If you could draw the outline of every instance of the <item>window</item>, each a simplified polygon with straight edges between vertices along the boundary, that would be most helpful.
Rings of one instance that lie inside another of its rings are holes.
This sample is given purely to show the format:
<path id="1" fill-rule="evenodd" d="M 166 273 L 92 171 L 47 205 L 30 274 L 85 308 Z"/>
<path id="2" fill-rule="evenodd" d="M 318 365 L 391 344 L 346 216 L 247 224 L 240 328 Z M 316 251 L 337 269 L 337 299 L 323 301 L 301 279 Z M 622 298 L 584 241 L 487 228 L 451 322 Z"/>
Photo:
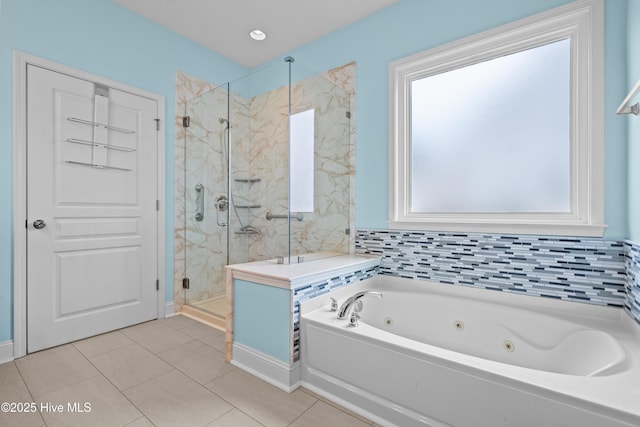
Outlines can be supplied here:
<path id="1" fill-rule="evenodd" d="M 296 114 L 292 114 L 290 118 L 290 185 L 291 197 L 289 210 L 292 212 L 314 212 L 314 145 L 315 140 L 314 129 L 314 110 L 310 109 Z"/>
<path id="2" fill-rule="evenodd" d="M 465 39 L 394 62 L 390 66 L 390 228 L 597 236 L 603 234 L 603 100 L 602 79 L 603 5 L 601 0 L 577 2 Z"/>
<path id="3" fill-rule="evenodd" d="M 410 212 L 570 212 L 569 163 L 569 97 L 570 49 L 569 38 L 560 41 L 412 81 L 410 110 L 411 170 Z M 457 99 L 463 102 L 442 102 L 443 99 Z"/>

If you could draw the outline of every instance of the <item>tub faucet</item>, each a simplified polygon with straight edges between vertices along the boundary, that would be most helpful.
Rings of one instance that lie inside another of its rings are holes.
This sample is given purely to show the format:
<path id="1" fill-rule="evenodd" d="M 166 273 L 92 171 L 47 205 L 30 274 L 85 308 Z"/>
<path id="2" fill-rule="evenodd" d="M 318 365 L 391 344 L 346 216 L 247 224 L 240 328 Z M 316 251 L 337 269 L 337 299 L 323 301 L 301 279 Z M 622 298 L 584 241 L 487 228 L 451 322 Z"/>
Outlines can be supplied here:
<path id="1" fill-rule="evenodd" d="M 342 319 L 346 318 L 350 310 L 357 301 L 366 295 L 372 295 L 377 297 L 382 298 L 382 293 L 374 291 L 362 291 L 364 292 L 359 292 L 350 297 L 343 303 L 338 312 L 338 319 Z"/>

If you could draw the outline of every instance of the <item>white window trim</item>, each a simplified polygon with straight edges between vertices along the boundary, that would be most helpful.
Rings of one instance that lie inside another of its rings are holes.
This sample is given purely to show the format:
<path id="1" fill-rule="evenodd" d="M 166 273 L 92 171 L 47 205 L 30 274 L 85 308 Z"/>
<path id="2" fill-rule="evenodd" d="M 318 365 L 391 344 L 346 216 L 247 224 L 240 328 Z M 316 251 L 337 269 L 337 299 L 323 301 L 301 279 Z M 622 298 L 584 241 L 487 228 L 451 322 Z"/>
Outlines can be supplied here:
<path id="1" fill-rule="evenodd" d="M 481 232 L 586 236 L 602 236 L 606 227 L 604 223 L 604 82 L 604 0 L 580 0 L 521 20 L 395 61 L 389 65 L 389 227 L 393 229 Z M 416 213 L 410 211 L 411 177 L 410 140 L 410 87 L 413 80 L 444 72 L 524 49 L 571 37 L 571 166 L 571 209 L 569 213 Z"/>

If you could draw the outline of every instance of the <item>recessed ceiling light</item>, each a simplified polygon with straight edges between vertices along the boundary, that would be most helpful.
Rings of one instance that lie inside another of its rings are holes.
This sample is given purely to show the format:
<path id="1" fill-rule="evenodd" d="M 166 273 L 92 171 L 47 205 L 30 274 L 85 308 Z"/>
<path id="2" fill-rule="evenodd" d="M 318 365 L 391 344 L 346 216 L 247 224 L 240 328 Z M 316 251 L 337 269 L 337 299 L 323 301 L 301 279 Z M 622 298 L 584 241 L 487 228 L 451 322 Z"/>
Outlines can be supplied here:
<path id="1" fill-rule="evenodd" d="M 253 39 L 259 41 L 265 40 L 267 36 L 266 33 L 258 29 L 254 29 L 249 32 L 249 36 Z"/>

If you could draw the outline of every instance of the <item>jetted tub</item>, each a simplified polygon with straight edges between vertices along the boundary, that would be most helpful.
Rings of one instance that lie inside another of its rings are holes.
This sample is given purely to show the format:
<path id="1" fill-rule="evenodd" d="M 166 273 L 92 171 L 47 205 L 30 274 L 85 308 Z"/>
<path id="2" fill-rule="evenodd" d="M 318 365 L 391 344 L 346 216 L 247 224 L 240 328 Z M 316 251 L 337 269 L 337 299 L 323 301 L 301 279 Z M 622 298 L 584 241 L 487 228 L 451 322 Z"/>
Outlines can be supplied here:
<path id="1" fill-rule="evenodd" d="M 640 327 L 621 309 L 569 302 L 386 276 L 378 276 L 303 303 L 301 307 L 302 385 L 383 425 L 480 427 L 515 426 L 577 426 L 581 427 L 640 426 Z M 335 312 L 330 312 L 330 297 L 335 297 L 340 305 L 349 296 L 364 289 L 382 292 L 382 299 L 367 295 L 362 298 L 363 308 L 358 326 L 350 327 L 348 319 L 338 320 Z"/>

